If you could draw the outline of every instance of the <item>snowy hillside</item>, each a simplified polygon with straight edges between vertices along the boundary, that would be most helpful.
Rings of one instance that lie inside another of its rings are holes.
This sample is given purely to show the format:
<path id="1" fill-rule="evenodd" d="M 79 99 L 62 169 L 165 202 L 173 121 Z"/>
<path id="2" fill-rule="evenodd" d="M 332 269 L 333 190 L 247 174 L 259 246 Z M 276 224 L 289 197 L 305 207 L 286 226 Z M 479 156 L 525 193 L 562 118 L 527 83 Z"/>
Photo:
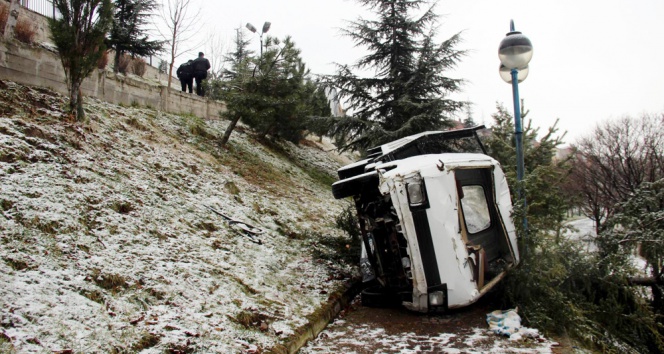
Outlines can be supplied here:
<path id="1" fill-rule="evenodd" d="M 85 100 L 88 124 L 73 123 L 63 114 L 64 98 L 47 90 L 22 86 L 0 81 L 0 352 L 120 353 L 259 352 L 275 345 L 302 326 L 310 315 L 348 280 L 349 270 L 320 255 L 330 241 L 344 236 L 333 224 L 346 203 L 333 198 L 328 187 L 340 162 L 313 141 L 299 147 L 289 144 L 268 147 L 253 140 L 241 127 L 232 134 L 229 149 L 217 149 L 214 139 L 226 128 L 226 121 L 205 122 L 195 117 L 164 114 L 149 108 L 121 107 L 94 100 Z M 209 207 L 264 231 L 256 237 L 210 211 Z"/>

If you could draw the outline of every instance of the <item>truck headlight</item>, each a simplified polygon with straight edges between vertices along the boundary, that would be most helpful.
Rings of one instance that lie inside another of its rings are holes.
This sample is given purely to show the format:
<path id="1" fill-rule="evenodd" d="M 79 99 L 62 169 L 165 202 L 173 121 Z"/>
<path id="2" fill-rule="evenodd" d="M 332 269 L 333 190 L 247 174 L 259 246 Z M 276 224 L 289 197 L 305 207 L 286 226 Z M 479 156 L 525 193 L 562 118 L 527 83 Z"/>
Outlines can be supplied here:
<path id="1" fill-rule="evenodd" d="M 423 204 L 427 201 L 427 197 L 424 193 L 424 188 L 422 188 L 422 182 L 417 182 L 413 183 L 408 183 L 408 200 L 411 206 L 419 206 Z"/>
<path id="2" fill-rule="evenodd" d="M 432 306 L 441 306 L 444 304 L 444 300 L 445 294 L 443 291 L 435 291 L 430 293 L 429 292 L 428 298 L 429 296 L 429 305 Z"/>
<path id="3" fill-rule="evenodd" d="M 426 194 L 423 183 L 420 179 L 419 181 L 414 181 L 407 184 L 407 188 L 408 198 L 410 206 L 423 206 L 426 202 Z"/>

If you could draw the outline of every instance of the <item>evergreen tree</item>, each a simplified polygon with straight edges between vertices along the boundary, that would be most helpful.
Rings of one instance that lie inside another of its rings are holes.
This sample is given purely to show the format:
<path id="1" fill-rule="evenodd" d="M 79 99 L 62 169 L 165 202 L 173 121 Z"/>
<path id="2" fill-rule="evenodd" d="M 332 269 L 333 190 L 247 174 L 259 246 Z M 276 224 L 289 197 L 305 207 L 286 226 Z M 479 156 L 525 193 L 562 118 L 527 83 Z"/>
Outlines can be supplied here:
<path id="1" fill-rule="evenodd" d="M 229 57 L 231 64 L 230 79 L 223 83 L 224 88 L 220 90 L 220 98 L 227 104 L 227 110 L 222 114 L 231 121 L 219 144 L 222 146 L 226 144 L 239 118 L 258 132 L 258 137 L 263 138 L 269 135 L 276 138 L 281 138 L 297 143 L 302 139 L 305 128 L 306 117 L 329 115 L 329 108 L 320 102 L 320 90 L 318 84 L 310 80 L 309 73 L 300 57 L 300 50 L 295 47 L 295 43 L 288 37 L 282 42 L 272 36 L 266 39 L 266 50 L 258 57 L 250 56 L 246 48 L 247 42 L 238 36 L 235 41 L 236 49 Z"/>
<path id="2" fill-rule="evenodd" d="M 518 230 L 521 262 L 501 284 L 502 306 L 509 307 L 518 306 L 525 325 L 548 332 L 568 335 L 590 347 L 598 348 L 600 352 L 646 352 L 661 353 L 664 345 L 653 311 L 647 307 L 637 291 L 627 282 L 631 273 L 625 264 L 613 261 L 615 252 L 607 252 L 603 255 L 586 251 L 578 241 L 568 240 L 561 236 L 569 200 L 564 191 L 565 176 L 569 173 L 569 160 L 555 160 L 555 148 L 562 144 L 562 137 L 555 137 L 557 130 L 556 125 L 549 128 L 543 136 L 538 138 L 538 129 L 532 127 L 532 119 L 524 125 L 523 142 L 524 146 L 525 178 L 522 186 L 526 193 L 529 208 L 525 211 L 517 195 L 518 185 L 516 179 L 516 155 L 514 135 L 514 117 L 503 107 L 498 104 L 490 136 L 485 141 L 489 154 L 500 162 L 506 174 L 511 191 L 514 208 L 513 219 Z M 528 233 L 521 228 L 521 221 L 525 212 L 528 217 Z M 655 222 L 661 213 L 646 218 Z M 636 223 L 639 218 L 635 212 L 630 222 Z M 643 238 L 656 238 L 652 232 Z M 528 111 L 522 111 L 522 117 L 528 117 Z M 614 247 L 619 248 L 618 243 L 614 242 Z"/>
<path id="3" fill-rule="evenodd" d="M 69 102 L 70 112 L 80 121 L 84 121 L 84 113 L 80 88 L 83 81 L 97 66 L 98 61 L 105 51 L 104 39 L 111 27 L 113 13 L 110 0 L 54 0 L 53 4 L 62 16 L 56 19 L 49 19 L 49 25 L 52 38 L 58 50 L 65 73 L 68 87 L 70 103 Z"/>
<path id="4" fill-rule="evenodd" d="M 236 76 L 241 71 L 246 59 L 254 56 L 254 52 L 248 49 L 248 45 L 250 44 L 250 40 L 245 38 L 244 33 L 241 28 L 236 28 L 236 35 L 234 41 L 235 49 L 224 57 L 224 61 L 230 65 L 231 69 L 226 73 L 228 78 L 232 78 Z"/>
<path id="5" fill-rule="evenodd" d="M 155 40 L 149 40 L 145 27 L 153 12 L 157 7 L 155 0 L 114 0 L 115 5 L 112 28 L 107 43 L 108 47 L 115 50 L 114 65 L 114 70 L 117 74 L 119 66 L 118 63 L 123 54 L 128 53 L 134 56 L 145 56 L 154 55 L 162 50 L 164 42 Z"/>
<path id="6" fill-rule="evenodd" d="M 445 72 L 455 66 L 465 52 L 454 49 L 461 39 L 458 33 L 441 43 L 436 42 L 436 26 L 437 18 L 434 12 L 435 4 L 429 7 L 418 18 L 412 17 L 424 6 L 428 6 L 428 2 L 423 0 L 357 0 L 376 14 L 377 20 L 358 19 L 342 32 L 353 39 L 357 45 L 367 47 L 370 53 L 351 66 L 339 64 L 337 74 L 328 78 L 327 84 L 337 88 L 341 100 L 346 102 L 348 111 L 352 112 L 352 116 L 321 120 L 316 123 L 326 127 L 343 150 L 362 150 L 406 136 L 428 130 L 439 130 L 451 126 L 453 116 L 464 104 L 450 99 L 448 95 L 460 89 L 461 80 L 446 77 Z M 354 70 L 375 70 L 376 77 L 360 77 Z"/>
<path id="7" fill-rule="evenodd" d="M 466 117 L 463 122 L 463 126 L 466 128 L 469 128 L 477 126 L 477 124 L 474 120 L 473 117 L 473 113 L 470 103 L 465 106 Z"/>
<path id="8" fill-rule="evenodd" d="M 660 315 L 664 314 L 664 178 L 654 182 L 643 182 L 635 192 L 624 201 L 615 206 L 619 210 L 607 220 L 609 226 L 597 239 L 601 254 L 612 256 L 611 269 L 615 269 L 616 266 L 623 267 L 630 264 L 635 250 L 639 250 L 639 254 L 646 262 L 647 277 L 642 276 L 631 281 L 651 287 L 653 302 L 653 307 Z"/>
<path id="9" fill-rule="evenodd" d="M 559 161 L 554 160 L 556 150 L 563 142 L 563 136 L 555 137 L 558 130 L 555 123 L 542 137 L 538 139 L 539 128 L 532 128 L 532 119 L 523 125 L 524 179 L 523 185 L 519 186 L 516 177 L 516 152 L 514 134 L 514 117 L 501 105 L 497 105 L 497 112 L 492 115 L 494 122 L 489 137 L 484 141 L 488 154 L 500 162 L 507 177 L 513 203 L 517 212 L 514 216 L 515 224 L 520 227 L 524 212 L 527 213 L 529 227 L 535 230 L 553 231 L 558 237 L 563 227 L 563 222 L 569 206 L 562 192 L 564 178 L 567 174 L 569 169 L 567 160 Z M 522 254 L 536 246 L 533 233 L 520 238 Z M 523 203 L 517 193 L 520 187 L 524 188 L 529 210 L 525 211 L 521 208 Z M 524 121 L 530 112 L 522 110 L 521 114 Z M 524 234 L 522 229 L 520 234 Z"/>

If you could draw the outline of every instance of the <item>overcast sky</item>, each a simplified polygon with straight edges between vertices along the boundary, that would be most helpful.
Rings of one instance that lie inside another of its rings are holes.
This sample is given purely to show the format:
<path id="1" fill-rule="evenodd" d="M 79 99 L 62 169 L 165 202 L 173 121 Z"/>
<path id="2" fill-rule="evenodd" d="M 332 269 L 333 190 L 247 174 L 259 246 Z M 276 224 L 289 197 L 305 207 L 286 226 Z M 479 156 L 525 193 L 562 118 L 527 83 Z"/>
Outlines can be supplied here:
<path id="1" fill-rule="evenodd" d="M 534 51 L 528 78 L 520 85 L 520 94 L 534 124 L 544 130 L 559 117 L 561 130 L 567 131 L 566 143 L 570 143 L 593 128 L 598 121 L 629 115 L 635 117 L 645 113 L 664 113 L 664 0 L 560 0 L 550 1 L 440 0 L 436 11 L 440 16 L 439 36 L 442 41 L 457 32 L 462 32 L 463 41 L 458 49 L 468 50 L 468 54 L 448 76 L 467 80 L 462 93 L 452 97 L 472 102 L 475 121 L 490 125 L 497 101 L 513 112 L 511 87 L 498 76 L 499 60 L 497 56 L 498 45 L 508 31 L 510 19 L 515 21 L 516 29 L 532 40 Z M 221 1 L 195 0 L 202 9 L 200 22 L 205 24 L 200 35 L 207 39 L 213 32 L 229 46 L 235 29 L 251 22 L 260 30 L 264 21 L 273 23 L 268 34 L 281 38 L 289 34 L 302 52 L 302 58 L 314 74 L 331 74 L 334 70 L 332 63 L 351 64 L 364 54 L 364 48 L 355 48 L 350 39 L 340 35 L 339 29 L 360 16 L 372 16 L 352 0 L 265 0 Z M 246 31 L 255 38 L 251 45 L 258 51 L 258 36 Z"/>

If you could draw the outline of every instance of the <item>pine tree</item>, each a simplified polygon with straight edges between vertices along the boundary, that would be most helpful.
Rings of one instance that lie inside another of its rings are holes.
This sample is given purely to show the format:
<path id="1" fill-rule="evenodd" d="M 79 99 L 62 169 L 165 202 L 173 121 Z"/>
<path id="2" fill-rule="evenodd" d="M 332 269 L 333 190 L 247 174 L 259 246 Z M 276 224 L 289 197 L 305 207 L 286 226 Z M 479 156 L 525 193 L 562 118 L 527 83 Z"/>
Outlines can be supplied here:
<path id="1" fill-rule="evenodd" d="M 412 17 L 428 2 L 423 0 L 357 0 L 376 14 L 377 20 L 358 19 L 342 32 L 354 40 L 357 45 L 367 47 L 370 53 L 351 66 L 339 64 L 337 74 L 328 78 L 327 84 L 336 88 L 341 99 L 346 101 L 347 110 L 352 112 L 352 116 L 321 120 L 316 123 L 324 125 L 343 150 L 362 150 L 422 131 L 443 129 L 451 125 L 453 116 L 464 104 L 448 98 L 449 94 L 458 91 L 462 80 L 447 78 L 444 73 L 456 65 L 465 52 L 454 49 L 461 39 L 458 33 L 441 43 L 436 42 L 436 26 L 437 18 L 434 12 L 435 4 L 429 7 L 418 18 Z M 376 72 L 376 77 L 361 77 L 352 70 L 371 70 Z"/>
<path id="2" fill-rule="evenodd" d="M 485 141 L 489 154 L 500 162 L 510 185 L 514 210 L 513 219 L 518 230 L 521 262 L 500 285 L 503 306 L 518 306 L 525 325 L 547 332 L 563 333 L 601 352 L 644 352 L 661 353 L 664 346 L 663 337 L 655 315 L 627 280 L 630 274 L 623 263 L 615 262 L 615 249 L 603 255 L 588 251 L 575 240 L 568 240 L 561 235 L 566 211 L 569 206 L 569 197 L 564 193 L 565 179 L 569 172 L 569 160 L 555 160 L 555 148 L 562 144 L 563 136 L 556 137 L 556 123 L 538 138 L 539 129 L 533 128 L 531 119 L 524 126 L 524 145 L 525 179 L 521 187 L 525 188 L 528 205 L 527 213 L 515 192 L 519 187 L 516 180 L 516 154 L 514 136 L 514 117 L 503 107 L 498 104 L 490 136 Z M 623 221 L 625 226 L 638 223 L 644 218 L 641 204 L 637 204 L 629 221 Z M 598 246 L 619 248 L 618 240 L 624 240 L 624 234 Z M 520 222 L 525 212 L 528 218 L 528 233 L 522 231 Z M 661 231 L 642 235 L 647 239 L 661 239 Z M 654 221 L 661 217 L 661 213 L 645 216 L 646 221 Z M 528 117 L 528 111 L 522 111 L 522 118 Z M 653 222 L 649 227 L 662 226 Z"/>
<path id="3" fill-rule="evenodd" d="M 525 181 L 519 186 L 516 177 L 516 152 L 514 134 L 514 117 L 501 105 L 497 105 L 497 112 L 492 115 L 494 122 L 491 128 L 491 134 L 484 142 L 488 150 L 488 154 L 500 162 L 506 175 L 512 196 L 512 200 L 517 212 L 514 216 L 515 224 L 520 228 L 523 212 L 527 213 L 529 226 L 534 230 L 552 231 L 559 236 L 562 229 L 565 216 L 569 206 L 562 190 L 564 179 L 569 170 L 569 160 L 563 160 L 559 161 L 554 159 L 556 150 L 563 142 L 564 135 L 556 136 L 558 130 L 556 122 L 543 136 L 538 138 L 539 128 L 532 127 L 532 120 L 528 120 L 523 129 L 524 173 Z M 522 253 L 533 248 L 534 234 L 521 238 Z M 519 187 L 524 188 L 528 206 L 528 211 L 521 210 L 522 203 L 517 193 Z M 530 113 L 524 109 L 522 104 L 522 120 Z"/>
<path id="4" fill-rule="evenodd" d="M 227 54 L 224 58 L 225 62 L 229 63 L 231 68 L 227 73 L 227 77 L 232 78 L 238 74 L 246 60 L 246 59 L 254 56 L 254 52 L 248 49 L 248 45 L 250 44 L 250 40 L 246 39 L 244 33 L 241 28 L 236 28 L 236 35 L 234 39 L 234 43 L 235 47 L 234 51 Z"/>
<path id="5" fill-rule="evenodd" d="M 85 117 L 82 102 L 80 87 L 83 81 L 97 66 L 98 61 L 105 51 L 104 39 L 111 27 L 112 17 L 112 5 L 110 0 L 54 0 L 53 4 L 62 16 L 57 19 L 50 19 L 49 24 L 52 38 L 58 50 L 65 73 L 69 92 L 69 102 L 70 111 L 79 121 L 83 121 Z"/>
<path id="6" fill-rule="evenodd" d="M 164 42 L 155 40 L 149 40 L 145 27 L 153 12 L 157 7 L 155 0 L 114 0 L 115 5 L 112 28 L 107 43 L 108 47 L 115 50 L 114 65 L 114 70 L 117 74 L 119 67 L 118 63 L 123 54 L 128 53 L 134 56 L 145 56 L 154 55 L 162 50 Z"/>
<path id="7" fill-rule="evenodd" d="M 477 123 L 474 121 L 472 108 L 470 104 L 467 104 L 465 107 L 466 117 L 463 122 L 463 125 L 465 128 L 469 128 L 477 126 Z"/>
<path id="8" fill-rule="evenodd" d="M 259 57 L 251 56 L 246 49 L 247 44 L 239 34 L 235 41 L 236 49 L 228 57 L 231 64 L 230 80 L 223 83 L 224 88 L 220 90 L 222 100 L 226 102 L 227 110 L 222 114 L 231 122 L 218 145 L 225 146 L 236 124 L 240 119 L 255 130 L 259 138 L 264 138 L 268 135 L 275 138 L 282 138 L 295 143 L 301 140 L 306 129 L 306 118 L 313 116 L 330 115 L 326 98 L 325 104 L 321 103 L 321 90 L 317 83 L 310 80 L 310 74 L 300 56 L 300 51 L 289 36 L 283 42 L 273 37 L 266 37 L 266 49 Z"/>

